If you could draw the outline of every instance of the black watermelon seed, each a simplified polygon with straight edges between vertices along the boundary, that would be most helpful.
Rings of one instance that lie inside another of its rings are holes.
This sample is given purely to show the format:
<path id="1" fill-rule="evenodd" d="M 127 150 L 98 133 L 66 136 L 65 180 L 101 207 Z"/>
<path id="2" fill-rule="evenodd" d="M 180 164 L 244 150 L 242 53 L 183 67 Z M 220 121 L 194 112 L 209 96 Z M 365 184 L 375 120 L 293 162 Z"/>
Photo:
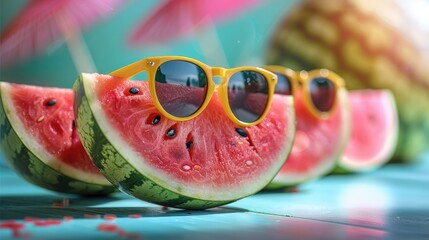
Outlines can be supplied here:
<path id="1" fill-rule="evenodd" d="M 167 131 L 166 136 L 171 138 L 175 136 L 176 132 L 173 128 L 171 128 Z"/>
<path id="2" fill-rule="evenodd" d="M 193 143 L 192 141 L 188 141 L 186 144 L 186 149 L 190 149 L 192 147 Z"/>
<path id="3" fill-rule="evenodd" d="M 47 106 L 52 106 L 56 104 L 56 99 L 51 99 L 44 104 Z"/>
<path id="4" fill-rule="evenodd" d="M 139 93 L 139 89 L 134 87 L 133 87 L 129 89 L 129 93 L 134 94 L 138 94 Z"/>
<path id="5" fill-rule="evenodd" d="M 247 137 L 248 136 L 246 132 L 244 132 L 246 131 L 240 128 L 237 128 L 235 129 L 237 133 L 243 137 Z"/>
<path id="6" fill-rule="evenodd" d="M 152 121 L 152 125 L 155 125 L 159 123 L 160 122 L 160 118 L 162 118 L 158 115 L 154 117 Z"/>

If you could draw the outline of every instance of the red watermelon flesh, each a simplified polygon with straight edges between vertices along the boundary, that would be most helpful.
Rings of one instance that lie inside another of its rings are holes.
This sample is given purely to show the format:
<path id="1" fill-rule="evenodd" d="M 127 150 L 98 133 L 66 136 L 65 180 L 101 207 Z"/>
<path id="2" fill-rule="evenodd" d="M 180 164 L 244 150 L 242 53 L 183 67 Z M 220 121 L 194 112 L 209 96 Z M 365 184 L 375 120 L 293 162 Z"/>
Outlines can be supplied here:
<path id="1" fill-rule="evenodd" d="M 104 177 L 91 161 L 84 149 L 77 133 L 76 127 L 74 123 L 73 100 L 73 89 L 65 89 L 41 87 L 17 84 L 12 84 L 2 83 L 3 94 L 10 94 L 3 99 L 10 99 L 9 106 L 13 107 L 13 116 L 17 116 L 16 122 L 22 124 L 23 129 L 15 129 L 15 131 L 22 131 L 20 135 L 28 137 L 21 139 L 23 142 L 28 141 L 26 145 L 45 156 L 40 158 L 44 163 L 66 175 L 90 182 L 104 184 L 109 184 Z"/>
<path id="2" fill-rule="evenodd" d="M 318 178 L 332 171 L 340 154 L 344 151 L 345 145 L 349 136 L 349 112 L 345 89 L 339 89 L 338 93 L 339 97 L 339 103 L 332 114 L 326 119 L 319 119 L 313 116 L 305 105 L 301 91 L 297 91 L 295 98 L 295 104 L 297 123 L 296 132 L 291 154 L 282 168 L 268 188 L 277 188 L 294 186 L 304 182 Z"/>
<path id="3" fill-rule="evenodd" d="M 178 122 L 169 120 L 162 116 L 154 106 L 146 81 L 132 81 L 99 74 L 92 85 L 96 94 L 97 102 L 102 110 L 94 112 L 97 122 L 107 121 L 106 125 L 115 130 L 105 135 L 113 134 L 108 138 L 126 142 L 119 151 L 130 148 L 133 153 L 129 152 L 123 155 L 129 156 L 128 161 L 138 169 L 158 183 L 164 186 L 176 187 L 186 195 L 198 198 L 198 194 L 211 199 L 223 199 L 238 192 L 246 192 L 247 195 L 261 188 L 273 178 L 284 162 L 290 150 L 295 129 L 295 122 L 292 98 L 289 96 L 275 95 L 271 106 L 269 114 L 259 125 L 247 128 L 242 128 L 234 124 L 226 115 L 216 92 L 207 107 L 200 116 L 188 121 Z M 166 96 L 176 96 L 175 90 L 183 93 L 184 89 L 174 88 Z M 139 88 L 139 94 L 130 94 L 129 89 L 133 87 Z M 254 104 L 254 100 L 250 100 L 248 104 Z M 187 98 L 182 94 L 179 98 Z M 99 108 L 94 105 L 93 110 Z M 257 99 L 256 95 L 251 98 Z M 244 135 L 240 135 L 240 130 Z"/>
<path id="4" fill-rule="evenodd" d="M 348 93 L 351 111 L 351 137 L 345 151 L 340 160 L 339 167 L 343 170 L 355 172 L 356 171 L 367 171 L 376 169 L 388 161 L 392 156 L 396 146 L 398 131 L 398 118 L 394 99 L 390 91 L 386 90 L 355 90 Z"/>

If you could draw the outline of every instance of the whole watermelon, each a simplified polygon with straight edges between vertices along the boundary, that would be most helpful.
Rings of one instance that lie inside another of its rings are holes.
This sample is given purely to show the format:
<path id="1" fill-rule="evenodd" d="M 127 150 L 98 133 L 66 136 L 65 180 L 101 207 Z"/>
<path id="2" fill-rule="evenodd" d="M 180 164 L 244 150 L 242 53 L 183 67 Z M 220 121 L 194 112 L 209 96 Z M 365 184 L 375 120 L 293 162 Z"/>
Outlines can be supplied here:
<path id="1" fill-rule="evenodd" d="M 347 89 L 360 89 L 369 88 L 380 89 L 387 88 L 393 92 L 398 108 L 400 124 L 400 130 L 397 148 L 394 155 L 394 159 L 403 161 L 409 160 L 423 151 L 429 149 L 429 26 L 427 15 L 429 11 L 429 1 L 369 0 L 309 0 L 300 2 L 281 19 L 270 40 L 267 51 L 266 60 L 267 64 L 280 64 L 296 70 L 304 69 L 308 70 L 322 67 L 330 69 L 341 75 L 346 81 Z"/>

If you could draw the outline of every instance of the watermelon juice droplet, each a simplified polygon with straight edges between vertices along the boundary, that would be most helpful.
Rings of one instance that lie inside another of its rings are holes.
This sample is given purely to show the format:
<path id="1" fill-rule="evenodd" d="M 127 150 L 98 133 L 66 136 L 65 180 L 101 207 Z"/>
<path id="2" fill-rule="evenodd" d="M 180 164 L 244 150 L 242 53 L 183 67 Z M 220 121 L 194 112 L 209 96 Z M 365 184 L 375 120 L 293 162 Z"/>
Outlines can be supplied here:
<path id="1" fill-rule="evenodd" d="M 36 121 L 38 122 L 42 122 L 45 118 L 45 116 L 43 115 L 39 117 L 39 119 L 38 117 Z"/>
<path id="2" fill-rule="evenodd" d="M 191 170 L 191 167 L 188 165 L 186 164 L 182 166 L 182 170 L 187 171 Z"/>
<path id="3" fill-rule="evenodd" d="M 111 221 L 115 220 L 117 218 L 116 215 L 112 214 L 107 214 L 103 216 L 104 220 Z"/>

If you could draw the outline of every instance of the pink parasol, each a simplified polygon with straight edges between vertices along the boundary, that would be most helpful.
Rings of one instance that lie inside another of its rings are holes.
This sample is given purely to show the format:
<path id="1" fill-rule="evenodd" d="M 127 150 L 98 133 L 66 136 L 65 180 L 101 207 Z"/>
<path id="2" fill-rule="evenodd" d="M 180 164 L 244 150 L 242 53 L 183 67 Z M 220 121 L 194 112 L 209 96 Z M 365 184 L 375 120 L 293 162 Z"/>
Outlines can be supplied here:
<path id="1" fill-rule="evenodd" d="M 167 0 L 142 21 L 137 26 L 132 33 L 129 39 L 130 44 L 134 45 L 145 44 L 163 44 L 169 42 L 170 40 L 185 36 L 193 31 L 197 28 L 208 25 L 212 22 L 222 20 L 248 8 L 260 2 L 259 0 Z"/>
<path id="2" fill-rule="evenodd" d="M 94 22 L 110 13 L 120 4 L 125 1 L 118 0 L 31 0 L 24 8 L 11 22 L 2 33 L 0 39 L 0 59 L 2 67 L 9 66 L 15 63 L 26 59 L 32 55 L 41 53 L 52 43 L 60 39 L 64 39 L 68 46 L 74 62 L 78 71 L 84 70 L 95 70 L 94 66 L 86 48 L 80 37 L 80 31 L 94 23 Z"/>

